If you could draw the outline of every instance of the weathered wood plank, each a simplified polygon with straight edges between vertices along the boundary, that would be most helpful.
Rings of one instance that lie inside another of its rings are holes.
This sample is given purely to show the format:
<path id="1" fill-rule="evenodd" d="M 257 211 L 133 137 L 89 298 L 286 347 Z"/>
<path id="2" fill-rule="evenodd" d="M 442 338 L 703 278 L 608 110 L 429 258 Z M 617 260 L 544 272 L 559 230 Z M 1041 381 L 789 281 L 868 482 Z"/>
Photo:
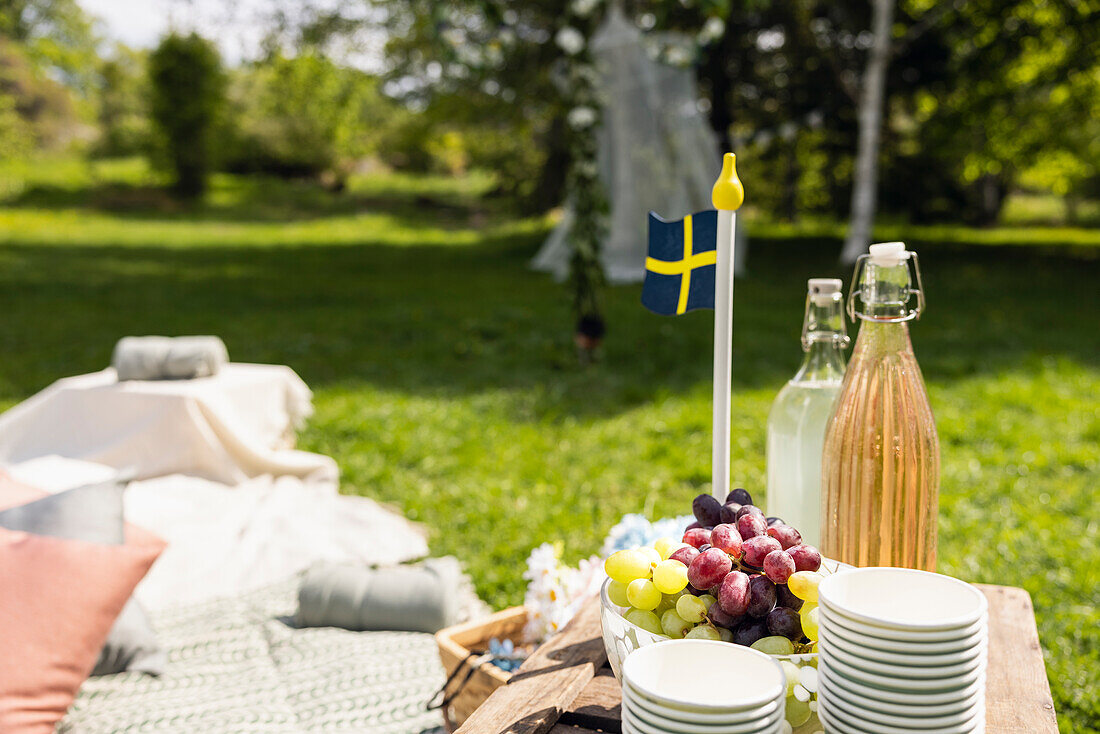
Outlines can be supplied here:
<path id="1" fill-rule="evenodd" d="M 988 585 L 978 585 L 989 601 L 989 655 L 986 700 L 987 715 L 986 730 L 988 734 L 1056 734 L 1058 730 L 1056 717 L 1037 631 L 1032 603 L 1027 591 L 1018 588 Z"/>
<path id="2" fill-rule="evenodd" d="M 599 601 L 595 599 L 583 607 L 565 629 L 536 651 L 506 684 L 495 691 L 459 728 L 458 734 L 545 734 L 551 731 L 563 712 L 576 698 L 606 661 L 601 633 Z"/>
<path id="3" fill-rule="evenodd" d="M 560 718 L 561 722 L 618 734 L 621 730 L 621 688 L 609 666 L 603 666 L 578 695 Z"/>

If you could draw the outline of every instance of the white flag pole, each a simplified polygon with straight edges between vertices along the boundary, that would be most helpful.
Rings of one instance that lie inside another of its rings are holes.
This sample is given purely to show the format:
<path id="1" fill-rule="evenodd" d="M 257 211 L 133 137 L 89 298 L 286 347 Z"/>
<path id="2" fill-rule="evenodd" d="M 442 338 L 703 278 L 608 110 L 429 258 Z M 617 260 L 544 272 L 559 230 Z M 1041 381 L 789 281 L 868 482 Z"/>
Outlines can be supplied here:
<path id="1" fill-rule="evenodd" d="M 743 187 L 736 174 L 734 153 L 726 153 L 723 158 L 723 169 L 712 190 L 712 202 L 717 211 L 714 336 L 712 454 L 712 494 L 723 502 L 730 491 L 730 442 L 732 366 L 733 265 L 735 244 L 736 210 L 741 206 L 744 196 Z"/>

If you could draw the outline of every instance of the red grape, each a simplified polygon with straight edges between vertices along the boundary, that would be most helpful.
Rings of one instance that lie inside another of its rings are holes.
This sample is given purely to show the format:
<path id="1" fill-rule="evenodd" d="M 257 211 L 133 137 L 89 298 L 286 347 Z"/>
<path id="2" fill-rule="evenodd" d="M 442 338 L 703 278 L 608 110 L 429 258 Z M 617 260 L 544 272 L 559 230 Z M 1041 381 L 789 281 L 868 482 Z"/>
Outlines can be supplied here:
<path id="1" fill-rule="evenodd" d="M 782 550 L 780 543 L 775 539 L 765 535 L 758 535 L 758 536 L 747 538 L 743 543 L 743 562 L 748 565 L 754 568 L 762 568 L 764 560 L 770 552 L 777 550 Z"/>
<path id="2" fill-rule="evenodd" d="M 812 546 L 802 544 L 789 548 L 788 552 L 794 561 L 795 565 L 796 571 L 816 571 L 821 567 L 822 557 L 820 551 L 816 548 Z"/>
<path id="3" fill-rule="evenodd" d="M 710 538 L 711 532 L 703 528 L 693 528 L 686 531 L 681 541 L 697 548 L 710 542 Z"/>
<path id="4" fill-rule="evenodd" d="M 736 527 L 729 524 L 720 524 L 714 528 L 711 534 L 711 545 L 714 547 L 724 551 L 736 559 L 741 557 L 742 553 L 742 539 Z"/>
<path id="5" fill-rule="evenodd" d="M 699 553 L 697 549 L 691 545 L 687 545 L 678 549 L 669 555 L 669 559 L 679 561 L 688 567 L 694 559 Z"/>
<path id="6" fill-rule="evenodd" d="M 755 617 L 764 617 L 775 607 L 776 593 L 774 583 L 764 576 L 758 575 L 749 578 L 749 602 L 746 610 L 749 615 Z"/>
<path id="7" fill-rule="evenodd" d="M 733 630 L 741 620 L 741 616 L 731 615 L 724 610 L 717 601 L 708 608 L 707 615 L 711 622 L 717 626 Z"/>
<path id="8" fill-rule="evenodd" d="M 698 589 L 708 589 L 720 583 L 723 578 L 732 570 L 732 562 L 728 554 L 716 548 L 712 548 L 699 554 L 692 562 L 688 569 L 688 576 L 690 584 Z"/>
<path id="9" fill-rule="evenodd" d="M 776 607 L 767 615 L 766 620 L 769 632 L 774 635 L 780 635 L 795 641 L 802 640 L 803 632 L 799 613 L 789 608 L 783 607 Z"/>
<path id="10" fill-rule="evenodd" d="M 735 523 L 737 518 L 736 515 L 737 510 L 739 510 L 741 506 L 735 503 L 723 505 L 720 511 L 720 517 L 721 523 Z"/>
<path id="11" fill-rule="evenodd" d="M 733 570 L 723 579 L 717 599 L 723 610 L 732 616 L 739 617 L 744 615 L 747 611 L 749 600 L 749 593 L 750 583 L 749 578 L 744 572 Z"/>
<path id="12" fill-rule="evenodd" d="M 709 494 L 700 494 L 694 500 L 692 504 L 692 511 L 698 521 L 704 526 L 713 526 L 720 523 L 720 510 L 722 505 L 716 498 Z"/>
<path id="13" fill-rule="evenodd" d="M 804 604 L 803 600 L 795 596 L 789 589 L 786 584 L 776 584 L 777 606 L 786 607 L 796 611 L 800 610 Z"/>
<path id="14" fill-rule="evenodd" d="M 781 518 L 772 516 L 770 516 L 765 518 L 767 524 L 769 528 L 775 525 L 782 525 L 786 524 Z"/>
<path id="15" fill-rule="evenodd" d="M 697 521 L 694 521 L 685 528 L 685 532 L 692 529 L 699 528 L 703 527 L 701 523 Z"/>
<path id="16" fill-rule="evenodd" d="M 779 524 L 768 527 L 767 532 L 768 535 L 778 540 L 784 550 L 788 549 L 801 543 L 801 536 L 798 530 L 790 526 L 783 524 Z"/>
<path id="17" fill-rule="evenodd" d="M 742 539 L 747 540 L 756 536 L 765 536 L 767 532 L 767 527 L 765 522 L 762 517 L 750 514 L 744 515 L 737 520 L 737 529 Z"/>
<path id="18" fill-rule="evenodd" d="M 750 646 L 763 637 L 769 636 L 769 631 L 766 620 L 762 619 L 745 619 L 734 632 L 734 643 L 746 646 Z"/>
<path id="19" fill-rule="evenodd" d="M 744 505 L 736 512 L 736 516 L 739 520 L 742 516 L 750 514 L 756 515 L 764 519 L 764 514 L 758 507 L 751 505 Z"/>
<path id="20" fill-rule="evenodd" d="M 775 583 L 784 585 L 789 578 L 796 570 L 794 560 L 787 551 L 781 550 L 773 550 L 764 558 L 763 565 L 764 572 L 769 579 Z"/>
<path id="21" fill-rule="evenodd" d="M 744 488 L 735 488 L 730 491 L 725 500 L 725 504 L 736 503 L 742 505 L 752 505 L 753 501 L 751 496 Z"/>

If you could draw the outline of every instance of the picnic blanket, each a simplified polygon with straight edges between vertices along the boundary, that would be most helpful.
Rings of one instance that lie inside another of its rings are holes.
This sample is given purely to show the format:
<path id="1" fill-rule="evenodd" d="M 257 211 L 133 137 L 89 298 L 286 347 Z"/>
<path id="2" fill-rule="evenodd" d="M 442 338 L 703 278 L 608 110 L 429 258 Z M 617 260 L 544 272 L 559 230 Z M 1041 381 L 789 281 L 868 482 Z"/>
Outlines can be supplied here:
<path id="1" fill-rule="evenodd" d="M 433 635 L 407 632 L 351 632 L 335 628 L 294 628 L 298 577 L 244 595 L 153 613 L 150 617 L 170 660 L 165 674 L 158 678 L 132 673 L 90 678 L 57 730 L 61 734 L 123 734 L 127 732 L 238 734 L 302 734 L 308 732 L 337 732 L 349 734 L 419 734 L 442 726 L 441 714 L 424 706 L 445 680 Z"/>
<path id="2" fill-rule="evenodd" d="M 158 609 L 238 594 L 272 584 L 322 561 L 370 565 L 399 563 L 426 556 L 429 550 L 423 528 L 368 498 L 339 495 L 335 482 L 315 480 L 306 482 L 292 476 L 262 476 L 231 486 L 191 476 L 178 474 L 129 483 L 124 496 L 125 517 L 164 538 L 169 544 L 134 593 L 147 610 Z M 89 462 L 50 455 L 4 468 L 18 480 L 51 492 L 112 478 L 117 469 Z"/>

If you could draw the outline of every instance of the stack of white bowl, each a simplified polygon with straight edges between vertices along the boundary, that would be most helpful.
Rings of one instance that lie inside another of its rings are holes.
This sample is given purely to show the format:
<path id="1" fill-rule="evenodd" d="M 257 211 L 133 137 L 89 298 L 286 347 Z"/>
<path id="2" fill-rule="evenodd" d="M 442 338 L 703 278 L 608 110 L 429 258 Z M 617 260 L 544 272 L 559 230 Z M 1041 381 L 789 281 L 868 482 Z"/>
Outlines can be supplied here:
<path id="1" fill-rule="evenodd" d="M 986 666 L 988 643 L 986 598 L 978 589 L 958 579 L 918 570 L 894 568 L 861 568 L 826 577 L 819 586 L 820 640 L 818 713 L 826 731 L 847 734 L 968 734 L 984 732 Z"/>
<path id="2" fill-rule="evenodd" d="M 782 667 L 769 656 L 752 649 L 724 642 L 700 640 L 670 640 L 641 648 L 631 653 L 622 664 L 622 734 L 775 734 L 789 730 L 784 719 L 786 680 Z"/>

